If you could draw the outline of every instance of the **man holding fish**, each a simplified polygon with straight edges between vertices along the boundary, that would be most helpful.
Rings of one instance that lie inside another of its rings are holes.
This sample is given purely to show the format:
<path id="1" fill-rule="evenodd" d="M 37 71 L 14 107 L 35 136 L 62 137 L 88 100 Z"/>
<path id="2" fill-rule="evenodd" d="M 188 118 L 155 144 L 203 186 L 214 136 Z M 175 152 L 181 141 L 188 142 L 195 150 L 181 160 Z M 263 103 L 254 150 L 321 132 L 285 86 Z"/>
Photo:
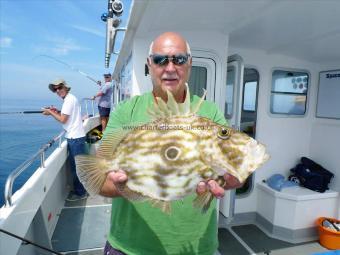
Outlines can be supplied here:
<path id="1" fill-rule="evenodd" d="M 229 128 L 223 115 L 214 104 L 196 96 L 191 96 L 187 84 L 192 64 L 192 59 L 189 45 L 181 35 L 173 32 L 167 32 L 157 37 L 151 44 L 147 61 L 153 85 L 153 91 L 123 102 L 112 113 L 100 147 L 96 156 L 80 156 L 76 158 L 79 178 L 90 194 L 99 194 L 109 197 L 113 197 L 112 204 L 111 226 L 104 254 L 109 255 L 160 255 L 164 254 L 213 255 L 218 249 L 216 199 L 224 196 L 225 190 L 240 187 L 243 181 L 268 158 L 263 146 L 244 134 Z M 135 126 L 135 129 L 128 129 L 127 126 Z"/>

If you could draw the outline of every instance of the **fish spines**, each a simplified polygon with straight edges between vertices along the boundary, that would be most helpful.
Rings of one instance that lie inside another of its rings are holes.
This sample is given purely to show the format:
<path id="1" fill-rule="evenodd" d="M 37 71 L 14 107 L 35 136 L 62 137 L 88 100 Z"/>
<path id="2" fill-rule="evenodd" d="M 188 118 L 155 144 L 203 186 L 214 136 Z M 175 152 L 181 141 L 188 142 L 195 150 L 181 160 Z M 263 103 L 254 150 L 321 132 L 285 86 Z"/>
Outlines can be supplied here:
<path id="1" fill-rule="evenodd" d="M 84 186 L 90 195 L 96 195 L 100 193 L 101 189 L 105 182 L 107 174 L 110 168 L 110 164 L 107 160 L 91 155 L 77 155 L 75 158 L 77 175 L 80 181 Z"/>
<path id="2" fill-rule="evenodd" d="M 175 99 L 172 93 L 168 90 L 166 91 L 167 95 L 167 103 L 162 98 L 158 97 L 155 98 L 156 103 L 153 104 L 153 107 L 148 109 L 147 111 L 149 115 L 153 120 L 166 117 L 167 118 L 177 116 L 183 116 L 196 115 L 200 108 L 206 96 L 207 92 L 204 88 L 203 91 L 203 95 L 196 105 L 192 106 L 190 100 L 190 93 L 188 83 L 185 83 L 186 91 L 185 99 L 183 103 L 178 103 Z"/>

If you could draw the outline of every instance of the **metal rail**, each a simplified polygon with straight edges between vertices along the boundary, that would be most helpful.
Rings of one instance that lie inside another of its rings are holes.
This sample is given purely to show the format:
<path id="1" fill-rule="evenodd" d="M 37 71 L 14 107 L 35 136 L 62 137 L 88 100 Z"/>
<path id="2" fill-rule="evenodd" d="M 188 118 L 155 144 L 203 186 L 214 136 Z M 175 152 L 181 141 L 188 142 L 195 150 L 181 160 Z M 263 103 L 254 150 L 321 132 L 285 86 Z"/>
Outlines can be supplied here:
<path id="1" fill-rule="evenodd" d="M 16 178 L 30 166 L 31 166 L 33 162 L 39 158 L 40 158 L 40 166 L 41 168 L 45 168 L 45 153 L 56 141 L 60 141 L 58 147 L 61 147 L 61 144 L 62 138 L 65 133 L 65 131 L 64 131 L 62 132 L 40 148 L 39 151 L 30 158 L 24 162 L 13 171 L 10 174 L 7 178 L 5 185 L 4 195 L 5 201 L 5 206 L 8 207 L 12 206 L 13 184 Z M 86 117 L 90 117 L 95 115 L 95 100 L 91 98 L 83 98 L 81 101 L 85 103 Z M 89 102 L 91 103 L 92 113 L 92 115 L 89 114 L 88 104 Z"/>
<path id="2" fill-rule="evenodd" d="M 95 109 L 94 111 L 95 107 L 95 99 L 89 98 L 83 98 L 82 101 L 85 105 L 86 116 L 88 117 L 92 117 L 95 116 Z M 89 114 L 88 104 L 89 102 L 91 103 L 92 113 L 92 115 Z"/>
<path id="3" fill-rule="evenodd" d="M 4 194 L 5 202 L 5 206 L 8 207 L 12 206 L 12 198 L 13 184 L 16 178 L 30 166 L 36 159 L 40 158 L 40 166 L 41 168 L 45 168 L 45 153 L 55 142 L 59 141 L 58 147 L 61 147 L 62 138 L 65 133 L 65 131 L 62 132 L 47 143 L 42 146 L 36 154 L 34 154 L 31 158 L 27 160 L 19 166 L 13 171 L 11 172 L 6 181 L 5 186 Z"/>

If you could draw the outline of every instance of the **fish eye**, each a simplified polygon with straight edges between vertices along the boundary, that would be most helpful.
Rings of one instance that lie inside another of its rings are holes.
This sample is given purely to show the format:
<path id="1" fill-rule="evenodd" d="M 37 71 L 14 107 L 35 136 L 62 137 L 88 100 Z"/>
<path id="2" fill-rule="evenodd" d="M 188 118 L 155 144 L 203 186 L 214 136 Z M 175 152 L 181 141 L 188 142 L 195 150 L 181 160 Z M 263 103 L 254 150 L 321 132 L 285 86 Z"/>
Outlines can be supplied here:
<path id="1" fill-rule="evenodd" d="M 174 161 L 178 159 L 180 155 L 180 149 L 178 147 L 174 146 L 169 146 L 171 147 L 166 148 L 164 152 L 164 155 L 166 159 L 170 161 Z"/>
<path id="2" fill-rule="evenodd" d="M 221 128 L 218 133 L 218 136 L 219 138 L 224 140 L 229 139 L 230 135 L 230 130 L 226 128 Z"/>

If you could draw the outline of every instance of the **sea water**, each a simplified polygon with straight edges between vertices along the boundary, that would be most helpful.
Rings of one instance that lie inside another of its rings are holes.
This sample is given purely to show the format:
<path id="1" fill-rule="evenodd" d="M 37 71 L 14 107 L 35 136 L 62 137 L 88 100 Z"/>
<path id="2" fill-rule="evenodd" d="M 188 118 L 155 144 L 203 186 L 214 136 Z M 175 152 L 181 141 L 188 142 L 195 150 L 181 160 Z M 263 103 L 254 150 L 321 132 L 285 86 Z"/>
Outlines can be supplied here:
<path id="1" fill-rule="evenodd" d="M 45 116 L 41 114 L 14 114 L 0 114 L 0 199 L 0 208 L 4 203 L 4 189 L 6 180 L 9 174 L 24 162 L 38 152 L 39 149 L 62 131 L 62 127 L 60 123 L 55 120 L 52 116 Z M 41 110 L 41 107 L 53 105 L 60 109 L 62 103 L 61 99 L 56 98 L 55 101 L 51 100 L 17 100 L 1 99 L 0 106 L 0 112 L 12 112 L 34 110 Z M 40 165 L 40 160 L 39 158 L 15 180 L 13 187 L 13 193 L 21 187 Z M 49 155 L 57 145 L 56 145 L 48 150 L 47 155 Z"/>

